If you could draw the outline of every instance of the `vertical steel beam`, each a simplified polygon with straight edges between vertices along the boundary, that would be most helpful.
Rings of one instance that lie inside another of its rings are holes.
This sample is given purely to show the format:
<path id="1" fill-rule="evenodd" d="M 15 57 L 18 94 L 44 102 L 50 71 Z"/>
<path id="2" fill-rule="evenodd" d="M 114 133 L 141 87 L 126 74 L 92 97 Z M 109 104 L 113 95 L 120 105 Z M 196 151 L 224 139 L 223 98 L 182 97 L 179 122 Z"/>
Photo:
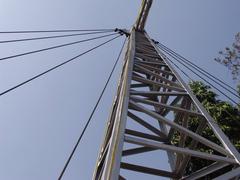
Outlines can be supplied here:
<path id="1" fill-rule="evenodd" d="M 231 177 L 238 177 L 240 174 L 239 170 L 240 166 L 240 154 L 194 95 L 188 86 L 179 75 L 153 42 L 144 29 L 152 2 L 152 0 L 142 0 L 142 5 L 136 22 L 130 34 L 122 71 L 118 87 L 117 95 L 113 105 L 106 132 L 93 177 L 94 180 L 110 180 L 127 179 L 120 174 L 120 169 L 129 170 L 138 173 L 142 173 L 178 179 L 186 179 L 200 177 L 217 172 L 228 165 L 236 168 L 227 172 L 220 172 L 218 179 L 223 179 Z M 144 160 L 146 154 L 158 150 L 166 151 L 172 172 L 164 169 L 157 169 L 153 167 L 146 167 L 133 162 L 122 161 L 122 155 L 126 158 L 138 154 Z M 186 176 L 185 171 L 188 163 L 192 157 L 215 162 L 211 165 L 205 167 Z M 212 129 L 215 135 L 221 143 L 220 145 L 202 136 L 205 125 Z M 188 123 L 191 118 L 199 119 L 198 127 L 195 132 L 188 128 Z M 196 150 L 198 144 L 202 144 L 217 153 L 200 152 Z M 127 127 L 130 120 L 142 125 L 142 129 L 138 130 L 135 126 Z M 179 133 L 180 140 L 176 143 L 172 143 L 174 132 Z M 186 142 L 187 137 L 192 139 L 190 144 Z M 160 126 L 156 126 L 155 122 L 156 120 Z M 150 131 L 155 134 L 149 134 Z"/>
<path id="2" fill-rule="evenodd" d="M 136 30 L 139 31 L 143 31 L 146 23 L 147 19 L 152 3 L 153 0 L 142 0 L 142 4 L 140 9 L 139 14 L 137 18 L 137 20 L 135 26 Z"/>
<path id="3" fill-rule="evenodd" d="M 206 110 L 193 93 L 189 87 L 183 80 L 180 76 L 175 70 L 170 63 L 167 58 L 162 57 L 172 72 L 174 73 L 178 80 L 186 90 L 191 98 L 192 100 L 200 111 L 205 117 L 209 125 L 213 130 L 214 133 L 218 138 L 226 149 L 232 154 L 236 161 L 240 164 L 240 154 L 220 128 L 214 120 L 209 114 Z M 160 53 L 161 54 L 159 50 L 153 42 L 151 42 L 152 44 L 158 52 L 161 57 Z M 149 40 L 150 41 L 151 41 L 149 36 L 145 33 Z"/>
<path id="4" fill-rule="evenodd" d="M 114 180 L 119 178 L 121 158 L 122 154 L 124 138 L 124 134 L 126 125 L 128 107 L 129 99 L 130 87 L 132 76 L 133 63 L 135 54 L 135 29 L 133 28 L 130 35 L 128 43 L 128 47 L 127 52 L 125 56 L 125 63 L 123 69 L 119 87 L 118 90 L 118 100 L 115 108 L 116 108 L 114 113 L 115 113 L 113 121 L 113 125 L 109 141 L 109 145 L 101 177 L 101 179 L 109 179 Z M 95 171 L 95 175 L 94 179 L 98 178 Z"/>
<path id="5" fill-rule="evenodd" d="M 149 37 L 146 32 L 137 31 L 133 28 L 130 34 L 125 60 L 118 89 L 117 97 L 115 101 L 107 128 L 105 139 L 103 143 L 93 179 L 98 180 L 113 180 L 126 178 L 120 174 L 120 169 L 160 176 L 167 177 L 174 177 L 174 179 L 180 179 L 186 177 L 185 171 L 187 164 L 191 157 L 213 161 L 217 164 L 223 162 L 239 168 L 239 154 L 231 143 L 196 98 L 191 91 L 171 65 L 166 58 L 162 57 L 160 52 Z M 147 167 L 132 163 L 127 162 L 128 157 L 138 154 L 144 160 L 146 153 L 150 153 L 158 149 L 167 152 L 172 171 L 167 171 L 163 169 L 157 169 L 153 167 Z M 202 136 L 203 128 L 198 129 L 194 132 L 188 128 L 187 124 L 191 117 L 200 118 L 199 127 L 202 123 L 206 124 L 212 129 L 216 136 L 222 143 L 221 145 L 215 143 Z M 212 174 L 225 166 L 206 166 L 203 171 L 195 171 L 192 176 L 198 176 L 204 174 Z M 202 153 L 196 150 L 198 142 L 221 154 Z M 136 120 L 145 128 L 140 130 L 133 126 L 128 126 L 127 122 Z M 178 132 L 181 140 L 176 144 L 172 144 L 172 132 Z M 185 141 L 185 138 L 191 138 L 195 145 L 190 144 Z M 155 126 L 152 120 L 160 122 L 161 126 Z M 154 135 L 148 134 L 150 129 L 154 131 Z M 137 147 L 132 148 L 132 145 L 141 145 Z M 170 130 L 166 128 L 160 128 L 170 126 Z M 126 158 L 122 162 L 122 155 Z M 168 116 L 170 112 L 172 115 Z"/>

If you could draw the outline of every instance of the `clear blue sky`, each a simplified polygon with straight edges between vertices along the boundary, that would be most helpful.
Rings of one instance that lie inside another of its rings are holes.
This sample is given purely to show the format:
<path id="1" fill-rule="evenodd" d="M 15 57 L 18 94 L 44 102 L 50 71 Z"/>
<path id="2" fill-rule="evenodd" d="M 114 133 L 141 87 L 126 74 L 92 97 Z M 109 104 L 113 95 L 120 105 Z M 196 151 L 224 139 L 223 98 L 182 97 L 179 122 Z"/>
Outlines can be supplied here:
<path id="1" fill-rule="evenodd" d="M 119 51 L 123 38 L 122 38 L 81 58 L 80 60 L 67 65 L 39 79 L 0 98 L 0 179 L 7 180 L 51 180 L 57 178 L 80 132 L 92 109 L 108 75 Z M 218 51 L 233 42 L 235 33 L 240 31 L 239 16 L 240 0 L 205 0 L 199 1 L 185 0 L 177 1 L 155 0 L 148 21 L 146 29 L 150 36 L 183 55 L 218 77 L 235 86 L 230 73 L 226 68 L 216 63 L 213 59 L 218 55 Z M 0 11 L 0 30 L 32 30 L 65 29 L 110 28 L 116 27 L 129 29 L 135 21 L 140 4 L 140 0 L 85 0 L 67 0 L 63 1 L 55 0 L 43 0 L 39 1 L 27 0 L 1 0 Z M 121 65 L 120 63 L 118 68 L 89 127 L 64 177 L 67 180 L 81 179 L 86 180 L 91 179 L 109 111 L 115 93 L 117 80 Z M 88 43 L 14 59 L 8 61 L 0 62 L 0 92 L 26 79 L 82 52 L 98 42 L 94 43 Z M 67 38 L 59 40 L 49 40 L 34 42 L 10 44 L 0 44 L 0 57 L 3 57 L 48 46 L 76 40 L 78 38 Z M 19 36 L 0 36 L 1 40 L 19 38 Z M 140 180 L 146 177 L 140 175 Z"/>

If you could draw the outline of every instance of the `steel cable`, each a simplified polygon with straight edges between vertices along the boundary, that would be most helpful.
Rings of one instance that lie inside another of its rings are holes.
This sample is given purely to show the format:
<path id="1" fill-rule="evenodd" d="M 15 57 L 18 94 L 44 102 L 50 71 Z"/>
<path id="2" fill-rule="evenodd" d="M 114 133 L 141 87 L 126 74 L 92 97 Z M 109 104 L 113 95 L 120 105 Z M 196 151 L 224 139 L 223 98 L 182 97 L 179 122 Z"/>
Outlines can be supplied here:
<path id="1" fill-rule="evenodd" d="M 165 50 L 160 47 L 159 48 L 170 56 L 179 63 L 189 70 L 201 79 L 211 86 L 218 91 L 224 96 L 234 103 L 234 104 L 238 105 L 238 103 L 230 97 L 224 93 L 218 88 L 211 83 L 200 75 L 194 71 L 189 67 L 185 64 L 170 53 L 169 52 Z M 169 61 L 171 59 L 167 57 Z"/>
<path id="2" fill-rule="evenodd" d="M 101 31 L 97 32 L 89 32 L 85 33 L 73 34 L 62 35 L 52 36 L 48 36 L 38 37 L 28 38 L 18 39 L 8 40 L 0 41 L 1 44 L 6 43 L 18 42 L 27 41 L 39 40 L 48 39 L 58 38 L 69 37 L 78 36 L 85 35 L 96 34 L 105 33 L 114 32 L 112 31 Z"/>
<path id="3" fill-rule="evenodd" d="M 19 34 L 32 33 L 54 33 L 69 32 L 82 32 L 87 31 L 85 32 L 90 31 L 114 31 L 114 29 L 84 29 L 86 30 L 82 29 L 67 29 L 63 30 L 28 30 L 12 31 L 0 31 L 0 34 L 16 34 L 21 33 Z"/>
<path id="4" fill-rule="evenodd" d="M 119 36 L 117 36 L 98 45 L 78 55 L 68 60 L 63 62 L 63 63 L 57 65 L 39 74 L 19 84 L 0 93 L 0 96 L 2 96 L 14 90 L 15 89 L 20 87 L 44 75 L 64 65 L 78 58 L 83 55 L 88 53 L 104 45 L 105 44 L 106 44 L 121 36 L 120 34 Z"/>
<path id="5" fill-rule="evenodd" d="M 66 162 L 63 169 L 62 170 L 59 177 L 58 176 L 58 180 L 61 180 L 71 160 L 81 140 L 91 120 L 95 112 L 102 97 L 111 78 L 114 71 L 119 60 L 123 50 L 126 40 L 126 37 L 125 40 L 123 44 L 119 54 L 110 73 L 110 74 L 100 95 L 90 115 L 88 120 L 85 125 L 83 130 L 80 135 L 71 153 L 69 156 L 69 157 Z"/>
<path id="6" fill-rule="evenodd" d="M 19 54 L 5 57 L 1 58 L 0 57 L 0 61 L 6 60 L 18 57 L 27 55 L 36 53 L 50 50 L 54 49 L 68 46 L 80 43 L 89 41 L 102 38 L 115 35 L 119 33 L 113 33 L 111 34 L 105 35 L 96 37 L 83 40 L 76 41 L 69 43 L 59 45 L 55 46 L 52 46 L 50 47 L 37 50 L 31 51 L 24 53 Z"/>
<path id="7" fill-rule="evenodd" d="M 172 50 L 163 45 L 164 44 L 159 43 L 158 46 L 163 49 L 164 49 L 178 58 L 184 61 L 190 66 L 199 72 L 204 75 L 211 80 L 229 92 L 235 96 L 239 98 L 240 98 L 240 96 L 236 93 L 239 93 L 233 88 L 220 79 L 207 72 L 207 71 L 195 64 L 185 58 Z M 226 88 L 227 87 L 234 91 L 235 92 L 233 92 Z M 222 86 L 225 85 L 226 87 Z M 219 81 L 216 81 L 217 80 Z M 220 82 L 222 83 L 219 83 Z"/>

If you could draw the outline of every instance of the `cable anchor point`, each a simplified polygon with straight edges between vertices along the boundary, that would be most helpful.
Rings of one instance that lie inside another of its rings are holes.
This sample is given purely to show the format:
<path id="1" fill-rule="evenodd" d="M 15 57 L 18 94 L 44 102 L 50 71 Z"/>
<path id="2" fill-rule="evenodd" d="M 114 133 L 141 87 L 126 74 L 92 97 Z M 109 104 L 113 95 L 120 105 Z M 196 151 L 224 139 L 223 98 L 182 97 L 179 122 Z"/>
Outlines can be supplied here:
<path id="1" fill-rule="evenodd" d="M 154 44 L 159 44 L 159 42 L 153 39 L 151 39 Z"/>
<path id="2" fill-rule="evenodd" d="M 124 29 L 120 29 L 116 28 L 114 31 L 119 33 L 121 35 L 126 35 L 124 36 L 129 37 L 130 34 L 128 30 Z"/>

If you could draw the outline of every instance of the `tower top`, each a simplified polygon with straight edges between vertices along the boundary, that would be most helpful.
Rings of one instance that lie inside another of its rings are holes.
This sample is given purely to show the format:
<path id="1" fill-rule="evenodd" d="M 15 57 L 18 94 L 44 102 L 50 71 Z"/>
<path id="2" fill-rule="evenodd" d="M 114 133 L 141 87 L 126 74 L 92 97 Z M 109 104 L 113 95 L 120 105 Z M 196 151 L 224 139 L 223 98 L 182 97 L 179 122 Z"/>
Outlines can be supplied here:
<path id="1" fill-rule="evenodd" d="M 143 31 L 145 26 L 148 15 L 151 7 L 152 3 L 153 0 L 142 0 L 142 4 L 140 9 L 139 14 L 136 21 L 135 25 L 135 29 L 138 31 Z"/>

